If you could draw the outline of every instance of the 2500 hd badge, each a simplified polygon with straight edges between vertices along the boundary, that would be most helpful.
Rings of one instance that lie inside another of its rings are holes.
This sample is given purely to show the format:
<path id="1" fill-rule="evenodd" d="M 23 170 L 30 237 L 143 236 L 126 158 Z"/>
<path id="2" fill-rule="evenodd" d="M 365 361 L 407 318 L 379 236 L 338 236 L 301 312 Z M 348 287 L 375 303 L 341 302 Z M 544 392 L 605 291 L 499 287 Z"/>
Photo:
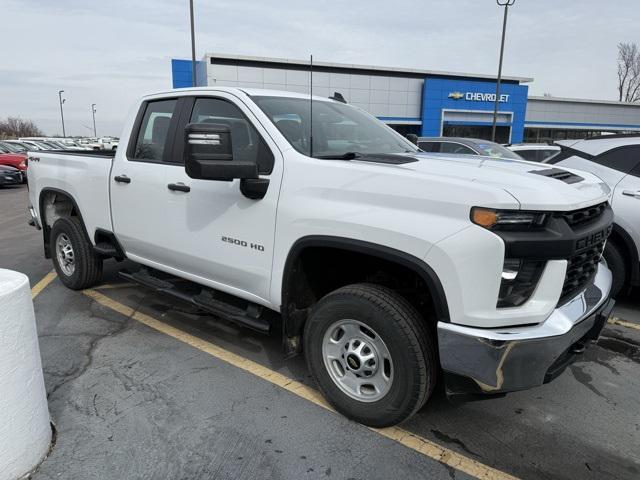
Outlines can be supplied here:
<path id="1" fill-rule="evenodd" d="M 250 243 L 246 241 L 225 236 L 221 237 L 222 242 L 228 243 L 244 247 L 249 247 L 252 249 L 262 252 L 264 252 L 264 246 L 259 244 L 254 243 Z"/>

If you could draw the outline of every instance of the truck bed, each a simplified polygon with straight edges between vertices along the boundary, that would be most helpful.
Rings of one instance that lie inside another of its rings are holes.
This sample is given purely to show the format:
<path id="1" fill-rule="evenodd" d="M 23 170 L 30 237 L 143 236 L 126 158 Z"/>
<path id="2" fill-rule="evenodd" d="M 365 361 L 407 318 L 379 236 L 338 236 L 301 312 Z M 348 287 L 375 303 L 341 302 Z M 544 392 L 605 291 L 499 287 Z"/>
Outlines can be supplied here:
<path id="1" fill-rule="evenodd" d="M 29 153 L 27 174 L 29 183 L 29 192 L 31 205 L 35 208 L 39 218 L 43 218 L 40 211 L 41 205 L 42 192 L 52 192 L 61 191 L 66 192 L 72 196 L 83 217 L 87 232 L 94 232 L 96 228 L 112 230 L 109 192 L 112 164 L 116 152 L 104 151 L 62 150 L 60 151 L 45 151 L 33 152 Z"/>

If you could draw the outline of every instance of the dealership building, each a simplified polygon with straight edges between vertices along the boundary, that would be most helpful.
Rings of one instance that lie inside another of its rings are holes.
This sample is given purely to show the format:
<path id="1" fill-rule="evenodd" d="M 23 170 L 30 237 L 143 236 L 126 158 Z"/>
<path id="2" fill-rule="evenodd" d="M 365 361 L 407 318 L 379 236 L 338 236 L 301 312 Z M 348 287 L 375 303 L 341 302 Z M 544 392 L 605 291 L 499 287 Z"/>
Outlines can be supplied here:
<path id="1" fill-rule="evenodd" d="M 496 76 L 468 73 L 317 62 L 313 64 L 313 95 L 330 97 L 337 91 L 351 104 L 361 107 L 403 134 L 414 133 L 420 136 L 461 136 L 481 138 L 490 138 L 495 98 Z M 503 143 L 537 142 L 570 138 L 582 138 L 602 133 L 640 132 L 640 105 L 609 101 L 567 98 L 528 96 L 528 90 L 533 78 L 519 77 L 504 77 L 501 84 L 497 122 L 497 140 Z M 288 59 L 216 54 L 206 54 L 202 61 L 197 62 L 196 75 L 198 86 L 230 86 L 284 90 L 305 93 L 310 92 L 310 70 L 308 61 Z M 172 59 L 173 88 L 192 87 L 192 66 L 190 60 Z"/>

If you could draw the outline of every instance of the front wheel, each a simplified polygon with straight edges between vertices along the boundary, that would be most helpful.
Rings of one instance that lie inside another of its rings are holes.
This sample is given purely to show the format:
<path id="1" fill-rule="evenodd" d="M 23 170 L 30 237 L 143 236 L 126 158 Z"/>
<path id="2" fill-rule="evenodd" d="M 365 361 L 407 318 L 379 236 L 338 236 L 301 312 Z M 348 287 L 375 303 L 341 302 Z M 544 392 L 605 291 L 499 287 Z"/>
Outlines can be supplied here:
<path id="1" fill-rule="evenodd" d="M 62 217 L 55 222 L 50 233 L 50 249 L 54 266 L 61 281 L 66 287 L 76 290 L 88 288 L 94 285 L 101 279 L 103 262 L 100 256 L 95 253 L 91 244 L 86 238 L 83 227 L 78 217 Z"/>
<path id="2" fill-rule="evenodd" d="M 341 288 L 327 295 L 318 302 L 306 324 L 304 334 L 304 347 L 309 368 L 326 398 L 340 413 L 363 424 L 374 427 L 384 427 L 396 424 L 413 415 L 427 400 L 434 388 L 436 376 L 436 361 L 434 343 L 420 315 L 409 302 L 392 290 L 377 285 L 357 284 Z"/>

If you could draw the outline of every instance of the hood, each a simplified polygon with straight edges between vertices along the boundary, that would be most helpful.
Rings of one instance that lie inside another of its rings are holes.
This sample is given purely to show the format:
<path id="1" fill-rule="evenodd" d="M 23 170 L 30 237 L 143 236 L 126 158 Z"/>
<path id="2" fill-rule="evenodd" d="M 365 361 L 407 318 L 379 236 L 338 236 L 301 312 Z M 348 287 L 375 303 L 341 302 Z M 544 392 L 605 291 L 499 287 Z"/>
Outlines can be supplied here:
<path id="1" fill-rule="evenodd" d="M 560 168 L 554 165 L 543 164 L 521 160 L 503 159 L 481 156 L 433 154 L 418 153 L 405 156 L 419 160 L 397 165 L 398 168 L 413 170 L 417 175 L 448 177 L 457 181 L 464 181 L 506 191 L 517 200 L 522 210 L 548 210 L 567 211 L 582 208 L 609 200 L 610 188 L 599 178 L 592 174 L 572 169 Z M 493 205 L 482 205 L 489 207 Z"/>

